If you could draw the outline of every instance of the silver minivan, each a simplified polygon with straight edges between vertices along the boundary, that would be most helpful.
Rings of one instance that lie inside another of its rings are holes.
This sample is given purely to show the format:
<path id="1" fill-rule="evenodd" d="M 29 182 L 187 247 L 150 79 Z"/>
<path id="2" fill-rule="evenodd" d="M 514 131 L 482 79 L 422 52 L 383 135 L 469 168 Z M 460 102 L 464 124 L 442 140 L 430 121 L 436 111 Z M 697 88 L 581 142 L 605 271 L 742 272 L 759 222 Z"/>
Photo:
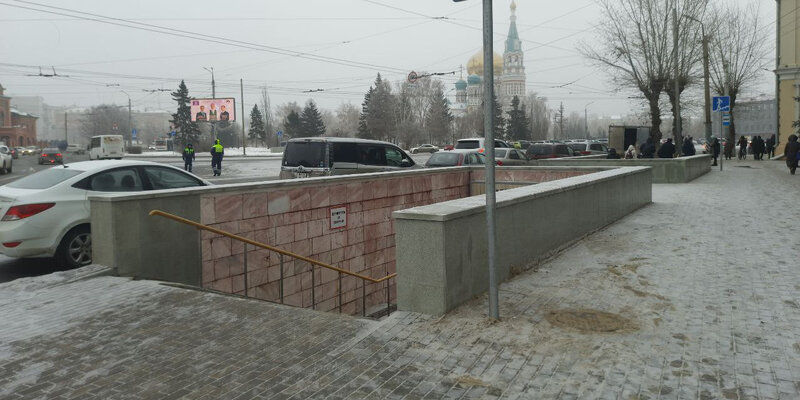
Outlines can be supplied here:
<path id="1" fill-rule="evenodd" d="M 407 169 L 420 168 L 405 152 L 395 145 L 387 142 L 353 138 L 331 137 L 294 138 L 287 142 L 283 155 L 281 166 L 280 179 L 288 179 L 320 176 L 392 171 Z"/>

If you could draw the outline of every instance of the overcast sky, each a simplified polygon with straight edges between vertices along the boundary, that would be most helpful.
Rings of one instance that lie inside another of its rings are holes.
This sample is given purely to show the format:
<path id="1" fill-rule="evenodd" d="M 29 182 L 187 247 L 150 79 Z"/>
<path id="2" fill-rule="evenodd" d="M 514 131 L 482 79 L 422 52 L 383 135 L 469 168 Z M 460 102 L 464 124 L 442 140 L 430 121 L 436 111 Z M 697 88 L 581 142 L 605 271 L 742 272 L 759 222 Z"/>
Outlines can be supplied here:
<path id="1" fill-rule="evenodd" d="M 481 0 L 472 0 L 456 3 L 451 0 L 359 0 L 173 1 L 43 0 L 36 1 L 0 0 L 0 23 L 5 34 L 0 43 L 0 81 L 9 96 L 41 95 L 48 104 L 88 106 L 104 103 L 127 104 L 129 94 L 135 109 L 175 110 L 169 93 L 157 89 L 175 90 L 181 79 L 185 79 L 192 97 L 211 97 L 211 74 L 202 67 L 214 68 L 217 97 L 240 97 L 239 80 L 244 79 L 245 93 L 244 99 L 248 114 L 263 85 L 268 88 L 273 106 L 293 100 L 301 104 L 312 98 L 323 108 L 334 110 L 342 101 L 358 105 L 378 72 L 393 82 L 404 79 L 410 71 L 456 74 L 441 77 L 449 90 L 459 75 L 459 67 L 482 48 Z M 594 0 L 517 0 L 517 23 L 525 54 L 528 89 L 548 98 L 553 108 L 563 101 L 567 112 L 589 110 L 589 114 L 616 115 L 639 111 L 637 102 L 627 99 L 628 94 L 611 92 L 604 75 L 589 65 L 575 49 L 578 42 L 593 43 L 592 27 L 599 19 L 599 8 Z M 500 54 L 508 30 L 511 0 L 494 0 L 495 49 Z M 775 1 L 760 1 L 762 22 L 774 31 Z M 773 91 L 774 76 L 764 70 L 762 83 L 751 94 Z M 43 74 L 52 74 L 52 65 L 59 77 L 37 77 L 39 65 Z M 731 0 L 746 4 L 756 0 Z"/>

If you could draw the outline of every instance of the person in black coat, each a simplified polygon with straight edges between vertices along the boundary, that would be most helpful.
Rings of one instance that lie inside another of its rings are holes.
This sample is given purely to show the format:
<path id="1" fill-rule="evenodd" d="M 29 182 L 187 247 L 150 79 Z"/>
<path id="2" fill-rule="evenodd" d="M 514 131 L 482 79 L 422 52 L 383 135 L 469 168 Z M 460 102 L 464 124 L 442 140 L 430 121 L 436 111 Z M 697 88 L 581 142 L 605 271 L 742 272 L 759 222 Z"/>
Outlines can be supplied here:
<path id="1" fill-rule="evenodd" d="M 712 166 L 716 166 L 717 164 L 717 160 L 719 156 L 720 152 L 720 146 L 719 139 L 715 137 L 715 138 L 712 139 L 711 149 L 711 153 L 713 158 L 713 162 Z"/>
<path id="2" fill-rule="evenodd" d="M 693 141 L 691 136 L 689 136 L 685 138 L 684 139 L 682 147 L 682 152 L 684 156 L 692 156 L 696 154 L 696 151 L 694 147 Z"/>
<path id="3" fill-rule="evenodd" d="M 655 147 L 653 143 L 653 139 L 649 137 L 648 137 L 645 143 L 643 143 L 640 147 L 640 152 L 641 158 L 654 158 L 655 151 Z"/>
<path id="4" fill-rule="evenodd" d="M 771 158 L 775 156 L 776 136 L 774 133 L 770 138 L 766 140 L 766 148 L 767 158 Z"/>
<path id="5" fill-rule="evenodd" d="M 609 148 L 607 156 L 607 159 L 621 159 L 621 156 L 617 153 L 615 148 Z"/>
<path id="6" fill-rule="evenodd" d="M 658 151 L 658 157 L 661 158 L 672 158 L 674 153 L 675 153 L 675 146 L 672 142 L 672 138 L 668 138 L 667 140 L 661 147 Z"/>
<path id="7" fill-rule="evenodd" d="M 797 135 L 793 134 L 788 137 L 788 141 L 785 147 L 784 154 L 786 161 L 787 166 L 789 169 L 791 174 L 794 175 L 798 164 L 798 153 L 800 153 L 800 143 L 798 143 L 798 139 Z"/>

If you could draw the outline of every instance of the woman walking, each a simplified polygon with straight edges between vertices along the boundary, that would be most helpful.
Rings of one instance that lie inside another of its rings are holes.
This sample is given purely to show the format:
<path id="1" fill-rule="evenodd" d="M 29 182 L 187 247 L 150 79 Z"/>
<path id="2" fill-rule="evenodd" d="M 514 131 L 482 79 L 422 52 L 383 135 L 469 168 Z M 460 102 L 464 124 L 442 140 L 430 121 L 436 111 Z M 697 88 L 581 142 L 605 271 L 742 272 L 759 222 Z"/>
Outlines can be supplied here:
<path id="1" fill-rule="evenodd" d="M 788 137 L 788 142 L 785 147 L 784 154 L 787 166 L 789 169 L 791 174 L 794 175 L 798 165 L 798 153 L 800 150 L 800 143 L 798 143 L 798 139 L 797 135 L 793 134 Z"/>

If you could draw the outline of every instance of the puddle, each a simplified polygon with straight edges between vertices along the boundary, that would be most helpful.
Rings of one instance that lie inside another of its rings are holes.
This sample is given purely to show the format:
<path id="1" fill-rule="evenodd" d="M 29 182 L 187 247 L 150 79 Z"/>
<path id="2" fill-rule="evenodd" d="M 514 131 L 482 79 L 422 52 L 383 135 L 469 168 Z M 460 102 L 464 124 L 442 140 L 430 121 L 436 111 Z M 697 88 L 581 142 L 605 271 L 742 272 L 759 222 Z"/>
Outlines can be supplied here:
<path id="1" fill-rule="evenodd" d="M 631 320 L 620 315 L 597 310 L 587 309 L 563 309 L 549 312 L 546 316 L 547 321 L 554 326 L 561 328 L 572 329 L 587 333 L 631 332 L 638 329 L 635 323 Z"/>

